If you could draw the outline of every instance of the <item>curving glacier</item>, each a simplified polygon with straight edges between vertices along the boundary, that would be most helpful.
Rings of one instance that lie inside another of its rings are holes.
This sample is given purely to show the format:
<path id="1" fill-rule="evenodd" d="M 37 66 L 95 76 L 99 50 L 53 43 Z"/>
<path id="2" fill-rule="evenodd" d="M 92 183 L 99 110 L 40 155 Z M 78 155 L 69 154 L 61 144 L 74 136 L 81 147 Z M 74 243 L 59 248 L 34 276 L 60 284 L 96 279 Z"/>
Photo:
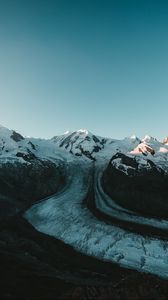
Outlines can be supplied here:
<path id="1" fill-rule="evenodd" d="M 87 197 L 90 186 L 93 184 L 92 179 L 94 163 L 83 160 L 74 160 L 69 164 L 68 175 L 68 179 L 66 185 L 62 191 L 48 199 L 34 205 L 24 213 L 25 218 L 39 231 L 61 240 L 75 248 L 76 250 L 88 255 L 93 256 L 99 259 L 116 263 L 124 267 L 131 268 L 144 272 L 148 272 L 160 276 L 164 278 L 168 278 L 168 241 L 157 238 L 146 236 L 140 234 L 132 233 L 117 226 L 111 225 L 97 219 L 84 204 L 83 200 Z M 101 200 L 101 196 L 100 191 L 96 187 L 96 204 L 100 206 Z M 128 213 L 128 211 L 119 212 L 119 207 L 114 207 L 117 214 L 121 213 L 122 218 L 129 215 L 122 215 Z M 168 226 L 164 222 L 155 225 L 157 226 Z M 141 219 L 142 223 L 148 220 Z M 135 219 L 136 215 L 131 217 Z M 139 218 L 137 222 L 141 222 Z M 154 220 L 149 221 L 154 223 Z M 107 205 L 105 209 L 107 210 Z"/>

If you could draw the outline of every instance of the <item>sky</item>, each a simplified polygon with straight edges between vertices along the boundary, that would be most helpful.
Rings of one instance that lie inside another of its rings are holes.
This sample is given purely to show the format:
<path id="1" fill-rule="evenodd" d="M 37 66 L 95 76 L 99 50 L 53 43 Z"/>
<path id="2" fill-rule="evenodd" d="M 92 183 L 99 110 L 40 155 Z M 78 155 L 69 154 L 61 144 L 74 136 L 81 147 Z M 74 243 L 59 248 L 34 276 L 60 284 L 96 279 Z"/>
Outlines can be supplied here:
<path id="1" fill-rule="evenodd" d="M 161 139 L 168 135 L 167 121 L 168 107 L 168 1 L 157 0 L 30 0 L 0 0 L 0 124 L 9 128 L 17 130 L 24 135 L 49 138 L 55 135 L 59 135 L 68 130 L 73 131 L 84 127 L 95 134 L 109 137 L 120 138 L 134 134 L 142 138 L 146 133 Z"/>

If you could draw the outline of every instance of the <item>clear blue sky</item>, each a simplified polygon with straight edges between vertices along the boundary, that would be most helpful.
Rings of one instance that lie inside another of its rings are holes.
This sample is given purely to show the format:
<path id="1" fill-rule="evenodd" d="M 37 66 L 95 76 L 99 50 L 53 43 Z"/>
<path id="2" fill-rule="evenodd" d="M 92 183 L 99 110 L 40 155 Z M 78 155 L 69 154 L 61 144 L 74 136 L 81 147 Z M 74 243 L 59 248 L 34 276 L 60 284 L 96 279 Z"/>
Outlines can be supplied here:
<path id="1" fill-rule="evenodd" d="M 62 133 L 67 130 L 75 130 L 81 128 L 86 128 L 96 134 L 120 138 L 134 133 L 141 137 L 147 133 L 161 139 L 168 134 L 168 14 L 168 1 L 158 0 L 108 0 L 11 0 L 0 0 L 0 124 L 15 129 L 26 135 L 48 137 Z"/>

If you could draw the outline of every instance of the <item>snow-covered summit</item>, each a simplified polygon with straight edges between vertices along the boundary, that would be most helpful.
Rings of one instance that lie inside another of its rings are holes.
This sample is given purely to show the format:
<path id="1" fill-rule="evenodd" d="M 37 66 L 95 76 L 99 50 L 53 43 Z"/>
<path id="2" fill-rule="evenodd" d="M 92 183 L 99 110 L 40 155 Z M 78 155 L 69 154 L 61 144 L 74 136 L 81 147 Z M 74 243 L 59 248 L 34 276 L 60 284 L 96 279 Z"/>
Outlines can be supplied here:
<path id="1" fill-rule="evenodd" d="M 2 126 L 0 126 L 0 153 L 3 154 L 14 151 L 14 150 L 18 149 L 20 142 L 24 140 L 23 136 L 15 131 L 11 130 L 8 129 Z"/>
<path id="2" fill-rule="evenodd" d="M 135 135 L 130 135 L 132 136 L 125 137 L 123 140 L 124 143 L 129 145 L 133 145 L 133 144 L 137 145 L 142 141 Z"/>
<path id="3" fill-rule="evenodd" d="M 4 158 L 6 162 L 7 161 L 12 159 L 16 159 L 22 161 L 27 160 L 30 158 L 34 157 L 35 147 L 35 146 L 31 141 L 31 139 L 27 138 L 25 138 L 19 133 L 13 130 L 11 130 L 1 125 L 0 128 L 0 159 Z"/>
<path id="4" fill-rule="evenodd" d="M 149 136 L 146 136 L 142 141 L 142 142 L 138 144 L 135 148 L 127 153 L 128 157 L 130 154 L 133 158 L 134 157 L 138 158 L 138 162 L 143 165 L 145 159 L 146 163 L 149 159 L 151 161 L 160 168 L 161 168 L 167 172 L 168 168 L 168 144 L 166 143 L 159 142 L 157 139 Z"/>
<path id="5" fill-rule="evenodd" d="M 0 126 L 0 138 L 8 139 L 11 138 L 15 141 L 17 142 L 24 139 L 22 135 L 13 130 L 11 130 L 1 125 Z"/>
<path id="6" fill-rule="evenodd" d="M 84 156 L 94 160 L 95 158 L 95 153 L 99 152 L 100 150 L 104 148 L 104 144 L 106 143 L 106 139 L 95 135 L 85 129 L 79 129 L 79 130 L 72 132 L 68 132 L 61 136 L 56 136 L 52 138 L 52 141 L 60 147 L 65 149 L 69 152 L 77 156 Z"/>
<path id="7" fill-rule="evenodd" d="M 138 146 L 136 147 L 131 151 L 129 152 L 133 155 L 137 155 L 141 154 L 146 155 L 153 155 L 155 157 L 162 156 L 166 154 L 167 156 L 168 148 L 168 144 L 159 142 L 157 139 L 149 136 L 146 136 Z"/>
<path id="8" fill-rule="evenodd" d="M 145 135 L 145 136 L 142 140 L 142 142 L 148 143 L 156 141 L 157 143 L 157 139 L 149 135 Z"/>
<path id="9" fill-rule="evenodd" d="M 155 154 L 155 150 L 150 146 L 148 145 L 144 142 L 141 143 L 133 150 L 129 152 L 133 155 L 141 154 L 146 155 L 150 154 L 153 155 Z"/>
<path id="10" fill-rule="evenodd" d="M 80 133 L 88 135 L 89 133 L 90 132 L 86 129 L 80 129 L 76 131 L 79 133 Z"/>

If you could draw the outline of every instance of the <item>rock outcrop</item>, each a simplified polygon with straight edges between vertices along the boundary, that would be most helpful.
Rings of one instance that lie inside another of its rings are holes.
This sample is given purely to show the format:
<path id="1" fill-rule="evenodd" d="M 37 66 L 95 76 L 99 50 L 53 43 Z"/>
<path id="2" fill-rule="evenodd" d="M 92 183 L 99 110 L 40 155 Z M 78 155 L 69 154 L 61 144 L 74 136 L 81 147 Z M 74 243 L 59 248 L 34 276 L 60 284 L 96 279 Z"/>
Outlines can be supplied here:
<path id="1" fill-rule="evenodd" d="M 152 161 L 148 159 L 139 161 L 136 157 L 130 157 L 125 155 L 121 153 L 117 153 L 117 154 L 113 156 L 104 173 L 102 180 L 103 188 L 111 197 L 114 200 L 120 205 L 126 208 L 141 214 L 147 216 L 161 217 L 168 218 L 168 177 L 167 173 L 157 166 Z"/>
<path id="2" fill-rule="evenodd" d="M 15 214 L 22 209 L 24 209 L 36 201 L 44 198 L 58 191 L 64 183 L 64 173 L 63 169 L 59 164 L 59 162 L 52 162 L 48 160 L 41 160 L 34 157 L 30 157 L 29 162 L 22 163 L 21 164 L 19 160 L 11 163 L 12 162 L 1 163 L 0 168 L 0 217 L 4 217 Z M 29 158 L 27 156 L 26 160 Z M 19 152 L 18 155 L 20 157 Z"/>

